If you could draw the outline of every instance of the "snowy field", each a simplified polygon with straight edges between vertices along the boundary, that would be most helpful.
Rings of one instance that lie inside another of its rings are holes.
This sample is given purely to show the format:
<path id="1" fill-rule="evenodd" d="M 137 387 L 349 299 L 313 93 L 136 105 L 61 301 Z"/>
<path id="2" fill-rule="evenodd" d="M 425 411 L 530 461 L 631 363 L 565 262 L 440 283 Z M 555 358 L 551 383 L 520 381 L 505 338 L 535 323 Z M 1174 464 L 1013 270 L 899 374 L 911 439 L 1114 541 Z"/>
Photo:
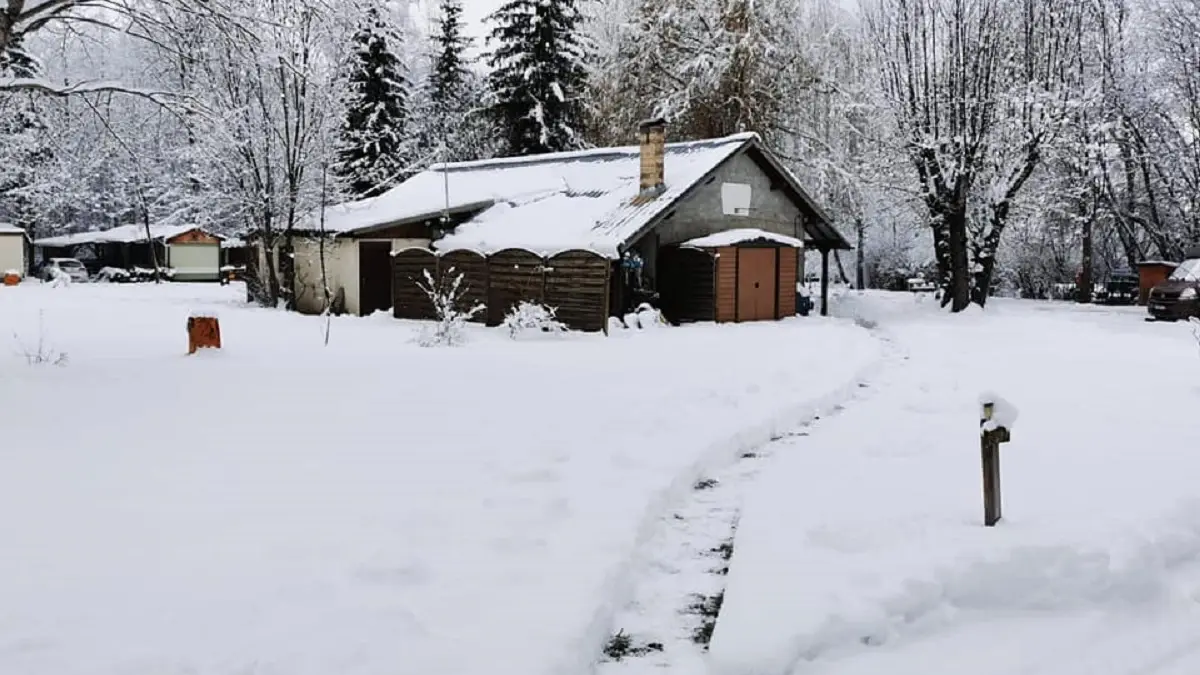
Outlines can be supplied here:
<path id="1" fill-rule="evenodd" d="M 0 673 L 19 675 L 456 675 L 498 672 L 538 675 L 585 673 L 612 629 L 614 609 L 629 599 L 634 552 L 696 479 L 795 424 L 812 401 L 849 383 L 882 357 L 882 343 L 848 320 L 811 318 L 743 326 L 692 326 L 604 338 L 595 334 L 513 341 L 500 331 L 476 328 L 461 348 L 423 349 L 412 343 L 415 325 L 383 317 L 336 319 L 329 347 L 322 346 L 322 320 L 244 306 L 239 285 L 80 285 L 57 289 L 34 283 L 0 291 L 0 518 Z M 225 349 L 187 357 L 185 322 L 193 309 L 219 314 Z M 27 363 L 37 353 L 62 365 Z M 1014 518 L 1029 511 L 1014 494 Z"/>
<path id="2" fill-rule="evenodd" d="M 1079 308 L 1066 304 L 996 300 L 987 311 L 951 318 L 903 294 L 872 294 L 839 302 L 838 312 L 874 321 L 890 341 L 891 356 L 863 399 L 811 428 L 806 436 L 784 439 L 744 503 L 721 614 L 711 642 L 709 672 L 724 675 L 955 675 L 968 672 L 978 675 L 1185 675 L 1200 671 L 1200 352 L 1187 324 L 1145 324 L 1143 308 Z M 996 529 L 983 528 L 977 396 L 992 389 L 1020 408 L 1010 443 L 1001 447 L 1004 518 Z"/>

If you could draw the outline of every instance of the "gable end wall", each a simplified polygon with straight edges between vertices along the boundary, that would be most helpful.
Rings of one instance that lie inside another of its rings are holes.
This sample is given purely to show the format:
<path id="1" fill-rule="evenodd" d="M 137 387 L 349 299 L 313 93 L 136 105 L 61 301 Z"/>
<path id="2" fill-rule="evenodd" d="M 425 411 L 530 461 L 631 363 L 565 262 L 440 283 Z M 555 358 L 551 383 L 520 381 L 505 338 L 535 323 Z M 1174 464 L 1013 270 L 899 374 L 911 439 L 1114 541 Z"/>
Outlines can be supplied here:
<path id="1" fill-rule="evenodd" d="M 660 224 L 656 229 L 661 245 L 678 243 L 722 231 L 739 228 L 755 228 L 784 235 L 804 238 L 803 228 L 797 219 L 801 212 L 782 187 L 772 190 L 770 177 L 746 151 L 731 158 L 715 172 L 711 183 L 700 185 L 694 193 L 676 206 L 674 216 Z M 751 212 L 748 216 L 726 215 L 722 212 L 721 184 L 726 182 L 749 184 L 752 190 Z M 670 182 L 669 174 L 665 179 Z"/>
<path id="2" fill-rule="evenodd" d="M 673 216 L 661 222 L 631 247 L 645 259 L 644 273 L 656 280 L 656 252 L 658 247 L 678 243 L 732 229 L 753 228 L 803 239 L 805 234 L 797 218 L 801 213 L 800 208 L 791 201 L 786 190 L 782 186 L 772 191 L 770 177 L 748 152 L 740 152 L 715 171 L 711 183 L 701 184 L 688 198 L 676 204 Z M 725 182 L 742 183 L 751 185 L 751 213 L 747 216 L 725 215 L 722 209 L 721 185 Z M 804 256 L 800 255 L 801 278 Z M 668 172 L 665 179 L 669 186 L 671 178 Z"/>

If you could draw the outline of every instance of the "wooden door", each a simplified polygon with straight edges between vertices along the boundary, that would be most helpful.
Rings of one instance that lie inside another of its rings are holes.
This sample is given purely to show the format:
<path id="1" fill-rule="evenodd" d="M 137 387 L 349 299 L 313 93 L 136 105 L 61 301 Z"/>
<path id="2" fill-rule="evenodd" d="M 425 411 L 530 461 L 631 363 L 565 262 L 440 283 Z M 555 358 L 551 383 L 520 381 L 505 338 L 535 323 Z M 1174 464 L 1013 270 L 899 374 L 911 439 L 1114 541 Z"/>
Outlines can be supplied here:
<path id="1" fill-rule="evenodd" d="M 739 248 L 738 253 L 737 321 L 771 320 L 775 318 L 776 308 L 776 250 L 772 248 Z"/>
<path id="2" fill-rule="evenodd" d="M 392 306 L 392 266 L 391 253 L 392 243 L 388 241 L 360 241 L 358 245 L 359 251 L 359 314 L 365 316 L 379 310 L 389 310 Z"/>

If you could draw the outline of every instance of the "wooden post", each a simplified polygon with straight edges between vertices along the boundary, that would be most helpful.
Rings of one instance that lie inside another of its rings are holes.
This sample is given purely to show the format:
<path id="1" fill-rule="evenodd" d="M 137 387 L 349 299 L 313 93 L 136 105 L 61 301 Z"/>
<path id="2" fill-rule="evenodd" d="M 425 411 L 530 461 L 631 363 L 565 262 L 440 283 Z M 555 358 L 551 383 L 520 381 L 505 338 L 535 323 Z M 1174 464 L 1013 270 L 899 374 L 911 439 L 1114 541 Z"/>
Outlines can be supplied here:
<path id="1" fill-rule="evenodd" d="M 822 262 L 821 293 L 821 305 L 820 312 L 821 316 L 828 316 L 828 310 L 829 271 L 829 249 L 825 248 L 821 250 Z"/>
<path id="2" fill-rule="evenodd" d="M 1002 518 L 1000 476 L 999 444 L 1010 441 L 1010 431 L 1005 427 L 987 424 L 993 420 L 995 403 L 986 401 L 982 403 L 981 423 L 981 443 L 984 509 L 984 523 L 988 528 L 993 526 Z"/>
<path id="3" fill-rule="evenodd" d="M 193 354 L 200 348 L 221 348 L 221 339 L 218 319 L 213 316 L 193 316 L 188 319 L 187 325 L 189 341 L 188 354 Z"/>

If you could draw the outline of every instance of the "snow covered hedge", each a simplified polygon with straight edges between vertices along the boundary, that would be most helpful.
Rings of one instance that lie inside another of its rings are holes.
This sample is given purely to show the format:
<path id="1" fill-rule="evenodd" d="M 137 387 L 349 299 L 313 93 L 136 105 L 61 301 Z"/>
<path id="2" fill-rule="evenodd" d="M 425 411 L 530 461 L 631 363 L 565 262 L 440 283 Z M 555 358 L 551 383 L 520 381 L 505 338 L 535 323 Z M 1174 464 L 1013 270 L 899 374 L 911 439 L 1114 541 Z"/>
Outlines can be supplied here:
<path id="1" fill-rule="evenodd" d="M 539 303 L 523 301 L 510 310 L 501 324 L 509 331 L 510 338 L 516 339 L 522 334 L 528 331 L 534 331 L 540 333 L 561 333 L 567 331 L 567 326 L 556 318 L 556 309 Z"/>

